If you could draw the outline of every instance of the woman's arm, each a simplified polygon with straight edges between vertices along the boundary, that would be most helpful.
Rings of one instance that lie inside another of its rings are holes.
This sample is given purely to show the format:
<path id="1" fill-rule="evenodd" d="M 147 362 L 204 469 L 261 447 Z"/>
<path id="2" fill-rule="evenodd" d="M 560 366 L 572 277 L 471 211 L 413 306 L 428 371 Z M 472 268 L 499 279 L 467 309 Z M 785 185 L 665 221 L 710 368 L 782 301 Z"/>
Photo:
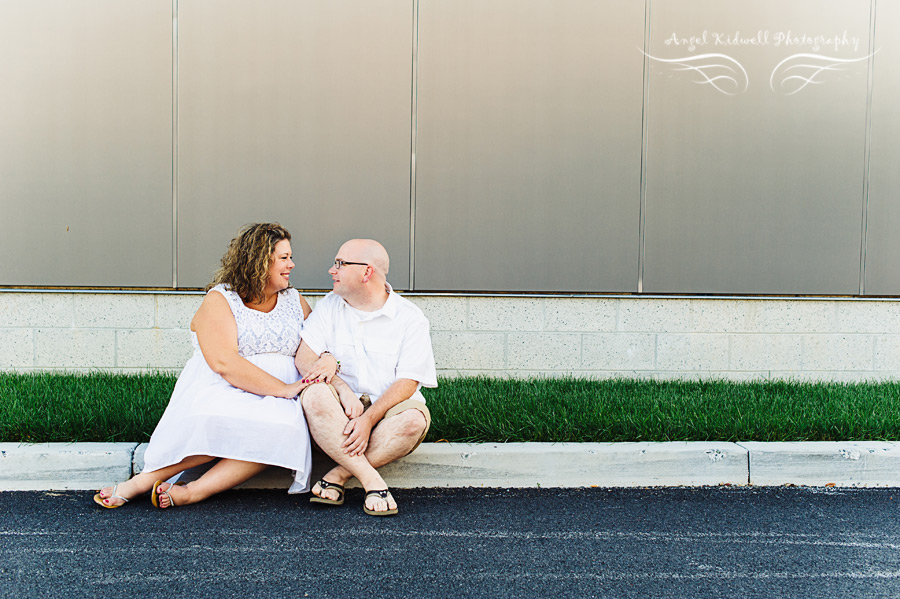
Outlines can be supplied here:
<path id="1" fill-rule="evenodd" d="M 237 341 L 237 326 L 227 301 L 222 294 L 216 292 L 207 294 L 191 323 L 191 330 L 196 332 L 201 351 L 209 367 L 233 386 L 258 395 L 292 398 L 308 385 L 299 381 L 289 385 L 272 376 L 239 355 Z"/>
<path id="2" fill-rule="evenodd" d="M 308 302 L 302 295 L 298 293 L 300 300 L 301 305 L 303 314 L 303 319 L 306 320 L 309 316 L 312 310 Z"/>

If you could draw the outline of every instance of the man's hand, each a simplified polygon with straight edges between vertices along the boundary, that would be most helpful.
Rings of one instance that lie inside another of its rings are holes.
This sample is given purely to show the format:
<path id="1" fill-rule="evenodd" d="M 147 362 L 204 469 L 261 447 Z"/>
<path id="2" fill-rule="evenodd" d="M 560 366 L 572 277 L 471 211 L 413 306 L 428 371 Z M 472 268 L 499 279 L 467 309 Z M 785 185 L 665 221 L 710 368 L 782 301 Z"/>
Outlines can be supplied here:
<path id="1" fill-rule="evenodd" d="M 364 411 L 363 403 L 359 399 L 346 384 L 342 385 L 334 385 L 338 392 L 339 398 L 345 414 L 351 420 L 362 415 Z"/>
<path id="2" fill-rule="evenodd" d="M 347 424 L 343 431 L 347 438 L 342 445 L 344 452 L 352 456 L 350 457 L 363 455 L 367 449 L 372 428 L 372 425 L 367 417 L 364 416 L 356 418 L 352 418 Z"/>

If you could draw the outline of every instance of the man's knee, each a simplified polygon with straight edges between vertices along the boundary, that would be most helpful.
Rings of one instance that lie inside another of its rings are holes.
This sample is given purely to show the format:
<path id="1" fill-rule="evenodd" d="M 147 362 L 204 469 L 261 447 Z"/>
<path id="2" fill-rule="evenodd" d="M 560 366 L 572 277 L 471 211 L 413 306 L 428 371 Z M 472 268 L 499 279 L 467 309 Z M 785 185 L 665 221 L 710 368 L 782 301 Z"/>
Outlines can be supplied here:
<path id="1" fill-rule="evenodd" d="M 403 436 L 417 439 L 421 437 L 427 427 L 427 422 L 422 412 L 415 408 L 411 408 L 403 411 L 392 418 L 397 420 L 398 429 L 397 430 L 398 434 Z"/>
<path id="2" fill-rule="evenodd" d="M 326 384 L 322 383 L 318 383 L 306 388 L 301 395 L 301 403 L 304 410 L 308 415 L 318 415 L 332 413 L 335 409 L 335 405 L 339 405 L 335 398 L 331 388 Z"/>

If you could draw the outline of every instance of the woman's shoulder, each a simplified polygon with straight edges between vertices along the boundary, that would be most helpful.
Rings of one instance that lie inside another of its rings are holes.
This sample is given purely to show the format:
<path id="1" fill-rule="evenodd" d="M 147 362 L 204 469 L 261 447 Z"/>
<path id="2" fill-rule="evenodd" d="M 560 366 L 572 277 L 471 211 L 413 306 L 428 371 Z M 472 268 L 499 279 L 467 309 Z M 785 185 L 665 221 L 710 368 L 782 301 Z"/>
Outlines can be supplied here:
<path id="1" fill-rule="evenodd" d="M 214 286 L 207 291 L 207 297 L 219 295 L 223 296 L 234 311 L 235 307 L 242 306 L 244 305 L 239 295 L 226 283 L 221 283 Z"/>
<path id="2" fill-rule="evenodd" d="M 281 314 L 290 314 L 293 318 L 298 312 L 302 313 L 302 307 L 301 296 L 298 290 L 294 288 L 288 288 L 279 292 L 278 297 L 278 302 L 274 310 Z"/>
<path id="3" fill-rule="evenodd" d="M 300 301 L 300 294 L 298 290 L 291 287 L 284 290 L 280 292 L 280 296 L 279 303 L 283 298 L 289 305 L 299 305 Z"/>
<path id="4" fill-rule="evenodd" d="M 225 283 L 220 283 L 207 290 L 207 295 L 214 291 L 226 296 L 233 295 L 237 294 L 231 290 L 230 286 Z"/>

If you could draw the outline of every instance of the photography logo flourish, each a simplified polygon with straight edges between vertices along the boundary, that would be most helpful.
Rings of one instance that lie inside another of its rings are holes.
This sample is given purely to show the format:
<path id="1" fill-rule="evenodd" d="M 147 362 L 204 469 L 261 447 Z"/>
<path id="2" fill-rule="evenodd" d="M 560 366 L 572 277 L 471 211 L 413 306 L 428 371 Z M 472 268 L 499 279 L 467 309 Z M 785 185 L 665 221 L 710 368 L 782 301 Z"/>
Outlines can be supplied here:
<path id="1" fill-rule="evenodd" d="M 824 81 L 815 79 L 822 73 L 828 74 L 832 72 L 846 71 L 845 65 L 866 60 L 872 57 L 876 53 L 874 52 L 866 56 L 854 59 L 842 59 L 816 54 L 801 53 L 792 55 L 779 62 L 773 70 L 770 77 L 770 87 L 773 92 L 788 95 L 796 94 L 811 84 L 820 84 Z M 780 78 L 779 86 L 776 90 L 775 79 Z"/>
<path id="2" fill-rule="evenodd" d="M 850 35 L 847 31 L 824 35 L 815 35 L 803 32 L 763 30 L 749 33 L 704 30 L 699 34 L 679 36 L 676 31 L 662 40 L 664 45 L 678 48 L 688 54 L 679 58 L 664 58 L 648 54 L 639 47 L 639 51 L 649 60 L 667 66 L 670 72 L 688 72 L 693 83 L 709 87 L 724 95 L 733 96 L 745 93 L 749 88 L 749 76 L 746 68 L 733 55 L 722 53 L 692 54 L 696 50 L 719 48 L 726 49 L 771 47 L 794 52 L 775 65 L 770 74 L 769 83 L 770 90 L 777 95 L 791 96 L 811 87 L 832 81 L 851 70 L 850 65 L 870 60 L 878 51 L 856 58 L 837 58 L 837 53 L 847 50 L 857 53 L 863 41 L 862 37 Z"/>
<path id="3" fill-rule="evenodd" d="M 644 55 L 654 61 L 673 65 L 673 71 L 690 71 L 699 77 L 693 82 L 703 85 L 709 85 L 721 93 L 728 95 L 734 95 L 745 92 L 749 86 L 749 77 L 741 63 L 728 55 L 716 53 L 703 54 L 675 59 L 665 59 L 652 56 L 642 51 Z"/>

